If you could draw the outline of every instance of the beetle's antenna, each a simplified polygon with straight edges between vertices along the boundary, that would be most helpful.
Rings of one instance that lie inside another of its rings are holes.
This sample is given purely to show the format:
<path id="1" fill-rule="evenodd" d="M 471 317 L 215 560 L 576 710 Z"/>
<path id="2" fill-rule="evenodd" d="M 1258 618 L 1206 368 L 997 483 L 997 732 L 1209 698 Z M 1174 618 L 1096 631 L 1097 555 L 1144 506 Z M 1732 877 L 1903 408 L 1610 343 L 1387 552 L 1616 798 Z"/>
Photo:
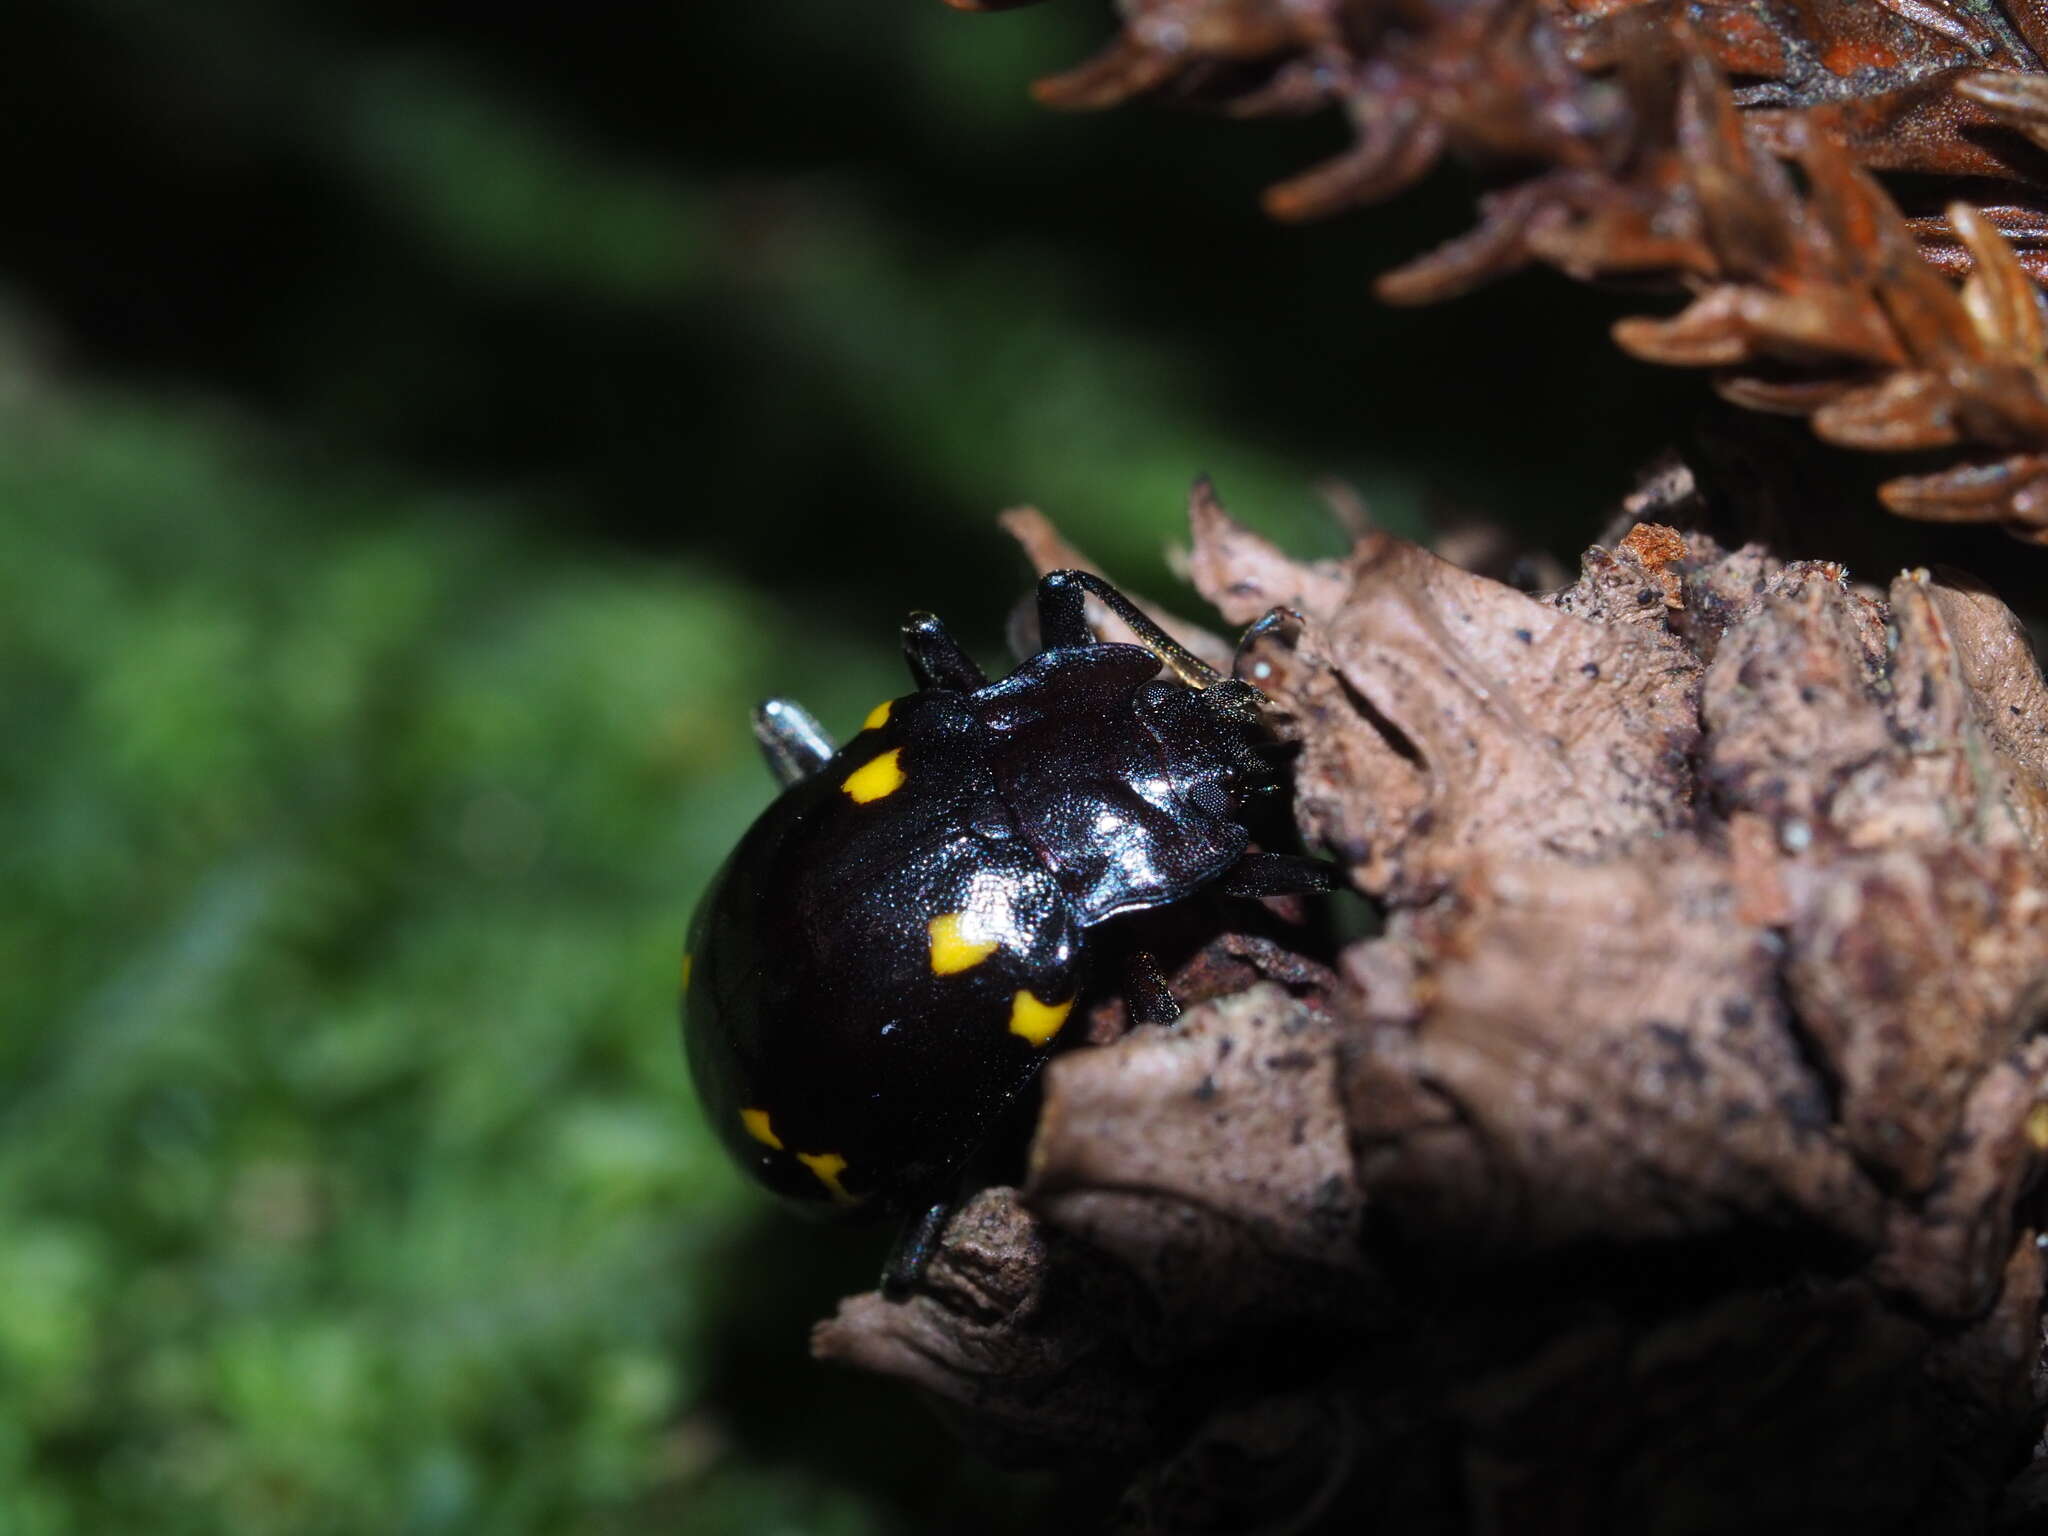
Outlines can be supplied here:
<path id="1" fill-rule="evenodd" d="M 1047 573 L 1041 586 L 1075 585 L 1095 597 L 1136 633 L 1141 643 L 1184 684 L 1200 692 L 1222 681 L 1222 675 L 1165 632 L 1160 626 L 1107 581 L 1087 571 L 1069 569 Z"/>

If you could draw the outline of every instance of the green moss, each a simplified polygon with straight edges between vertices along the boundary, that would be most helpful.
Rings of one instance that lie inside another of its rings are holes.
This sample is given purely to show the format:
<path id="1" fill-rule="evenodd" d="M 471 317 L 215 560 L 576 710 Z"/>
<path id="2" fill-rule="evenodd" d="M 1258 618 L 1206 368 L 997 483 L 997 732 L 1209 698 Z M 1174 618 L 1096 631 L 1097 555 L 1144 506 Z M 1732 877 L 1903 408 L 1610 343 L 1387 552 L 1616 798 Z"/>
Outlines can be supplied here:
<path id="1" fill-rule="evenodd" d="M 10 1530 L 557 1529 L 572 1516 L 664 1497 L 731 1523 L 779 1479 L 720 1441 L 709 1373 L 692 1353 L 720 1257 L 761 1217 L 697 1122 L 673 1038 L 673 979 L 687 902 L 734 828 L 769 792 L 739 723 L 782 662 L 737 640 L 774 620 L 830 709 L 873 692 L 870 668 L 702 574 L 525 539 L 486 540 L 435 500 L 280 464 L 235 423 L 118 399 L 79 395 L 62 412 L 0 435 L 1 575 L 0 727 L 14 744 L 0 831 L 6 869 L 5 982 L 7 1089 L 0 1095 L 1 1499 Z M 819 1489 L 767 1500 L 803 1529 L 863 1529 L 856 1496 Z"/>

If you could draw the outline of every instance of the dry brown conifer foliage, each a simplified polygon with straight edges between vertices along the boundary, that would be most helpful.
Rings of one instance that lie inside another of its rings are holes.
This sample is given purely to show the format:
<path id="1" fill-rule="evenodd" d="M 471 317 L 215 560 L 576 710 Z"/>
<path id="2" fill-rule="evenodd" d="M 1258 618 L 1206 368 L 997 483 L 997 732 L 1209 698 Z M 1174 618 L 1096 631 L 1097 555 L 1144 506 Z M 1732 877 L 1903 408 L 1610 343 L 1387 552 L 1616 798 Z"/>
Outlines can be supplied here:
<path id="1" fill-rule="evenodd" d="M 2048 331 L 2032 278 L 2048 271 L 2048 15 L 2037 0 L 1120 0 L 1122 35 L 1095 59 L 1036 87 L 1049 105 L 1092 109 L 1151 95 L 1247 115 L 1342 109 L 1356 127 L 1354 148 L 1269 190 L 1266 204 L 1278 218 L 1314 218 L 1391 196 L 1455 154 L 1497 177 L 1472 229 L 1378 281 L 1380 295 L 1398 304 L 1434 301 L 1534 261 L 1582 278 L 1667 279 L 1691 300 L 1673 317 L 1625 319 L 1614 330 L 1622 347 L 1652 362 L 1713 368 L 1720 392 L 1749 408 L 1807 416 L 1826 441 L 1868 451 L 1946 450 L 1946 467 L 1891 479 L 1881 494 L 1892 511 L 1923 520 L 2000 522 L 2022 537 L 2048 543 Z M 963 9 L 996 9 L 1030 0 L 951 0 Z"/>

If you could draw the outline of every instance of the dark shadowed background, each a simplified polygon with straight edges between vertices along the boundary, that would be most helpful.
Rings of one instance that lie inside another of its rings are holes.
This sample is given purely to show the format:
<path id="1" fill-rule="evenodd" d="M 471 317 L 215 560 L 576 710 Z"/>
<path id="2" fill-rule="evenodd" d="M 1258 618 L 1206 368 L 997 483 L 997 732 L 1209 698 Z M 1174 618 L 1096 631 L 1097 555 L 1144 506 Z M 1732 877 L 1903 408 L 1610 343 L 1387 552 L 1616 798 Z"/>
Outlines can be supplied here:
<path id="1" fill-rule="evenodd" d="M 677 1052 L 673 990 L 685 917 L 711 866 L 771 791 L 745 730 L 752 700 L 786 690 L 841 730 L 902 685 L 891 642 L 905 608 L 937 608 L 990 661 L 1027 574 L 991 516 L 1032 500 L 1122 579 L 1180 604 L 1165 560 L 1191 476 L 1208 471 L 1239 516 L 1309 553 L 1339 547 L 1314 485 L 1341 476 L 1390 527 L 1483 512 L 1567 550 L 1583 541 L 1702 386 L 1627 365 L 1602 338 L 1611 302 L 1538 276 L 1420 315 L 1375 306 L 1369 276 L 1460 226 L 1469 189 L 1443 180 L 1395 207 L 1302 231 L 1263 222 L 1256 191 L 1342 142 L 1335 120 L 1245 125 L 1145 110 L 1072 120 L 1033 107 L 1027 80 L 1087 53 L 1109 24 L 1095 0 L 974 19 L 927 0 L 547 8 L 327 0 L 12 0 L 0 76 L 0 1532 L 686 1531 L 690 1534 L 1040 1529 L 1051 1494 L 966 1464 L 917 1402 L 807 1362 L 806 1327 L 873 1274 L 877 1243 L 792 1226 L 736 1182 L 699 1124 Z"/>

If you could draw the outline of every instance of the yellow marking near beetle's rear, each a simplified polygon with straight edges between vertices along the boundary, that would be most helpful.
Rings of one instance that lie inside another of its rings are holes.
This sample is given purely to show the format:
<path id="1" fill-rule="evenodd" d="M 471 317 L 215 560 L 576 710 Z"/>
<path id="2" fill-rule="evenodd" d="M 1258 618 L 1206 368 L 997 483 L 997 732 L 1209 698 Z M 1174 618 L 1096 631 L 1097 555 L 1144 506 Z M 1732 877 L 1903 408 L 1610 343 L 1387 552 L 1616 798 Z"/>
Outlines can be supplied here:
<path id="1" fill-rule="evenodd" d="M 890 716 L 892 701 L 884 701 L 869 712 L 862 724 L 862 730 L 875 730 L 885 725 Z"/>
<path id="2" fill-rule="evenodd" d="M 856 803 L 865 804 L 889 795 L 902 786 L 906 777 L 900 765 L 902 749 L 898 748 L 881 754 L 849 775 L 840 786 Z"/>
<path id="3" fill-rule="evenodd" d="M 680 990 L 687 992 L 690 984 L 693 968 L 693 956 L 686 951 L 682 956 L 680 972 Z"/>
<path id="4" fill-rule="evenodd" d="M 797 1160 L 809 1169 L 823 1184 L 834 1203 L 844 1206 L 858 1204 L 857 1198 L 846 1190 L 838 1177 L 846 1170 L 847 1163 L 844 1157 L 835 1153 L 814 1154 L 796 1153 Z"/>
<path id="5" fill-rule="evenodd" d="M 741 1110 L 741 1117 L 746 1130 L 754 1139 L 775 1150 L 782 1150 L 784 1144 L 772 1129 L 769 1112 L 758 1108 L 749 1108 Z"/>
<path id="6" fill-rule="evenodd" d="M 948 975 L 967 970 L 980 963 L 998 948 L 998 940 L 969 939 L 962 932 L 963 913 L 945 913 L 932 918 L 927 925 L 930 938 L 930 967 L 935 975 Z"/>
<path id="7" fill-rule="evenodd" d="M 1073 1006 L 1073 999 L 1054 1004 L 1043 1003 L 1029 990 L 1015 993 L 1008 1028 L 1035 1047 L 1043 1047 L 1059 1032 Z"/>

